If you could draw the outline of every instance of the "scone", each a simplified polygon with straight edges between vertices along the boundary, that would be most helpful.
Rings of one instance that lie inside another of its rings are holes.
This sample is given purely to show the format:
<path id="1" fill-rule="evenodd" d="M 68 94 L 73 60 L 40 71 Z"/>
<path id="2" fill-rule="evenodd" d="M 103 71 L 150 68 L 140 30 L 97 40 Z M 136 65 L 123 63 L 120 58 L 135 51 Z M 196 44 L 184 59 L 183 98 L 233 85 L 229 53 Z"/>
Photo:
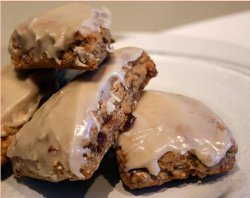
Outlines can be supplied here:
<path id="1" fill-rule="evenodd" d="M 154 63 L 150 58 L 142 49 L 131 47 L 116 50 L 104 64 L 94 72 L 87 72 L 72 81 L 52 97 L 38 110 L 30 121 L 24 125 L 17 135 L 8 151 L 8 155 L 11 159 L 14 172 L 16 176 L 27 176 L 55 182 L 66 179 L 73 180 L 84 180 L 90 178 L 98 167 L 104 155 L 113 143 L 115 133 L 125 130 L 131 123 L 131 114 L 139 99 L 143 89 L 150 79 L 156 75 L 157 73 Z"/>
<path id="2" fill-rule="evenodd" d="M 111 41 L 110 27 L 111 25 L 111 13 L 106 9 L 94 9 L 79 2 L 64 5 L 55 9 L 49 11 L 39 16 L 30 19 L 16 28 L 11 37 L 9 45 L 9 51 L 11 55 L 12 62 L 18 69 L 35 68 L 68 68 L 82 70 L 95 70 L 101 62 L 105 59 L 111 49 L 110 47 Z"/>
<path id="3" fill-rule="evenodd" d="M 117 142 L 116 152 L 122 181 L 131 189 L 159 185 L 174 179 L 186 179 L 190 176 L 196 176 L 202 178 L 208 175 L 217 174 L 229 171 L 235 166 L 235 156 L 237 152 L 237 146 L 229 130 L 216 114 L 210 110 L 207 106 L 196 100 L 184 96 L 168 93 L 153 91 L 148 91 L 143 94 L 134 113 L 136 119 L 134 124 L 130 130 L 121 134 Z"/>
<path id="4" fill-rule="evenodd" d="M 12 64 L 2 67 L 1 76 L 1 165 L 5 164 L 6 158 L 6 153 L 7 149 L 11 142 L 13 135 L 30 119 L 41 103 L 53 93 L 59 89 L 61 85 L 61 74 L 52 69 L 44 71 L 16 71 Z"/>

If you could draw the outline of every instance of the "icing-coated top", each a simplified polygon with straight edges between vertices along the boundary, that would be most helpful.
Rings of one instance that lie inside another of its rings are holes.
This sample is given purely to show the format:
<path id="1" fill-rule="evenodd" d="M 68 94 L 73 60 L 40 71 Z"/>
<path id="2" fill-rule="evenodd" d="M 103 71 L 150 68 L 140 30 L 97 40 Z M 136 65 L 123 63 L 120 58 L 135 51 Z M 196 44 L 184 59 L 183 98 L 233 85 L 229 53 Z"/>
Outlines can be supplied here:
<path id="1" fill-rule="evenodd" d="M 65 170 L 69 170 L 80 178 L 84 178 L 80 171 L 81 166 L 87 163 L 86 158 L 82 157 L 84 153 L 89 152 L 89 149 L 84 148 L 84 139 L 89 139 L 89 133 L 92 128 L 96 128 L 100 131 L 100 126 L 96 118 L 92 112 L 98 108 L 98 101 L 101 99 L 106 102 L 106 111 L 110 113 L 115 109 L 114 102 L 120 98 L 112 93 L 110 83 L 112 79 L 115 79 L 126 87 L 123 68 L 130 62 L 135 61 L 140 57 L 143 51 L 140 49 L 130 47 L 117 50 L 112 54 L 107 62 L 94 72 L 89 73 L 85 73 L 68 84 L 60 91 L 54 95 L 36 112 L 31 121 L 24 125 L 16 136 L 16 139 L 9 149 L 8 154 L 11 157 L 18 156 L 23 159 L 28 159 L 35 163 L 39 170 L 34 170 L 40 175 L 54 177 L 55 181 L 57 179 L 53 172 L 53 163 L 57 161 L 61 163 Z"/>
<path id="2" fill-rule="evenodd" d="M 146 91 L 139 102 L 134 114 L 137 118 L 134 124 L 128 132 L 124 132 L 119 138 L 118 144 L 126 155 L 127 162 L 126 165 L 126 169 L 129 170 L 139 168 L 146 168 L 154 175 L 158 175 L 160 169 L 157 162 L 163 155 L 169 151 L 177 152 L 183 155 L 188 151 L 193 152 L 202 163 L 209 167 L 218 164 L 232 144 L 231 139 L 231 133 L 218 116 L 202 103 L 196 100 L 181 95 L 152 91 Z"/>
<path id="3" fill-rule="evenodd" d="M 78 2 L 64 5 L 55 9 L 49 11 L 37 17 L 35 17 L 20 25 L 15 29 L 14 35 L 16 42 L 21 45 L 25 50 L 31 50 L 30 53 L 34 56 L 41 56 L 44 51 L 47 54 L 48 58 L 55 58 L 56 61 L 58 61 L 57 56 L 58 51 L 63 50 L 67 47 L 74 41 L 74 37 L 75 33 L 79 31 L 81 34 L 86 35 L 90 34 L 92 32 L 99 32 L 101 27 L 109 29 L 111 25 L 111 16 L 110 12 L 106 9 L 93 9 L 90 7 Z M 10 42 L 10 51 L 12 51 L 12 45 Z"/>
<path id="4" fill-rule="evenodd" d="M 42 96 L 39 92 L 39 88 L 33 80 L 32 80 L 30 75 L 23 76 L 19 76 L 15 70 L 13 65 L 8 65 L 3 68 L 2 67 L 1 76 L 1 125 L 4 126 L 15 127 L 19 127 L 28 121 L 38 107 L 40 100 Z M 4 131 L 1 132 L 4 133 Z"/>

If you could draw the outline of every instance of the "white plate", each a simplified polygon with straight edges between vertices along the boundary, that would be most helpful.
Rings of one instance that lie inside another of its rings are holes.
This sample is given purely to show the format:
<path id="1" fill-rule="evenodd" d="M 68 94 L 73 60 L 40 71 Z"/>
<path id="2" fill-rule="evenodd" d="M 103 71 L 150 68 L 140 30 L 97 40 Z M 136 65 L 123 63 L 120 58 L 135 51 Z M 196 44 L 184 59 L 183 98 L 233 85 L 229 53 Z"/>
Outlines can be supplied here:
<path id="1" fill-rule="evenodd" d="M 183 94 L 200 100 L 216 111 L 231 129 L 239 147 L 239 151 L 237 155 L 237 162 L 238 166 L 230 173 L 219 176 L 212 176 L 204 179 L 202 184 L 198 184 L 195 178 L 183 181 L 176 181 L 170 182 L 159 187 L 154 187 L 140 190 L 130 191 L 124 188 L 120 180 L 113 154 L 110 152 L 102 163 L 100 168 L 92 179 L 84 181 L 52 183 L 28 178 L 23 178 L 16 180 L 11 174 L 8 178 L 8 165 L 2 172 L 2 176 L 6 177 L 2 182 L 2 196 L 10 198 L 15 197 L 112 197 L 142 196 L 157 197 L 232 197 L 250 197 L 250 174 L 249 172 L 250 158 L 249 144 L 250 136 L 250 71 L 249 50 L 238 46 L 233 46 L 216 43 L 214 46 L 212 42 L 193 40 L 182 38 L 166 39 L 173 42 L 169 45 L 165 45 L 161 37 L 157 39 L 152 36 L 147 36 L 144 43 L 139 42 L 143 38 L 118 42 L 115 46 L 122 46 L 125 44 L 133 45 L 142 46 L 149 50 L 151 57 L 156 63 L 159 73 L 157 77 L 151 81 L 147 88 Z M 181 47 L 184 40 L 187 43 L 193 43 L 193 45 Z M 221 51 L 217 48 L 224 50 L 221 55 L 211 51 Z M 233 55 L 227 59 L 225 54 Z M 179 40 L 183 41 L 178 43 Z"/>

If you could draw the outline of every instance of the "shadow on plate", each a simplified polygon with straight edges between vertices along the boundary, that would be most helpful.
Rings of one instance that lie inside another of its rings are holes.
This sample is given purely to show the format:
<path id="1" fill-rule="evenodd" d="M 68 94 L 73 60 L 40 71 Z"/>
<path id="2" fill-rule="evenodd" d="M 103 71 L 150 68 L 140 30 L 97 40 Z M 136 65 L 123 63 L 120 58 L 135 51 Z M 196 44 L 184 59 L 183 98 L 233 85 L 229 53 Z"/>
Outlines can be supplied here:
<path id="1" fill-rule="evenodd" d="M 100 189 L 96 189 L 97 193 L 101 193 L 102 197 L 107 197 L 109 193 L 113 190 L 115 185 L 119 182 L 119 174 L 118 169 L 116 165 L 116 160 L 114 151 L 110 150 L 105 156 L 99 168 L 93 176 L 89 180 L 83 181 L 64 181 L 56 183 L 49 182 L 26 177 L 21 178 L 17 179 L 18 182 L 27 186 L 31 189 L 38 192 L 43 196 L 48 198 L 61 197 L 72 197 L 76 198 L 81 197 L 85 197 L 94 181 L 97 180 L 108 183 L 104 188 Z M 97 177 L 105 177 L 105 181 L 100 179 Z M 20 194 L 23 194 L 25 192 L 20 191 Z M 97 191 L 101 190 L 101 192 Z"/>
<path id="2" fill-rule="evenodd" d="M 1 167 L 1 181 L 3 181 L 10 177 L 13 173 L 11 165 L 11 161 L 10 163 L 9 159 L 3 167 Z"/>

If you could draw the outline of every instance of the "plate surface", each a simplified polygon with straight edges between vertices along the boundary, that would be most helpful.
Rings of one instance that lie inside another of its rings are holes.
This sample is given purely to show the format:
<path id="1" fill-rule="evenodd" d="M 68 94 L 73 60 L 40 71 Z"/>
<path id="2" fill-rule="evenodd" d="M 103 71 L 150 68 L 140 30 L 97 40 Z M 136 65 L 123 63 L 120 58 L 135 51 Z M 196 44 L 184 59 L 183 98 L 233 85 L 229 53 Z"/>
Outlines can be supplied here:
<path id="1" fill-rule="evenodd" d="M 183 42 L 178 42 L 178 38 L 168 46 L 161 42 L 161 38 L 156 39 L 154 36 L 145 37 L 146 44 L 138 43 L 138 38 L 126 41 L 118 42 L 115 46 L 120 47 L 126 44 L 131 45 L 141 46 L 147 49 L 155 62 L 159 73 L 157 77 L 150 82 L 147 89 L 178 93 L 201 100 L 215 111 L 229 127 L 232 131 L 234 137 L 238 143 L 239 151 L 237 155 L 237 162 L 238 166 L 230 173 L 219 176 L 211 176 L 203 180 L 199 184 L 197 179 L 193 178 L 183 181 L 176 181 L 170 182 L 161 186 L 134 191 L 130 191 L 124 188 L 119 178 L 118 170 L 116 166 L 114 153 L 111 151 L 107 154 L 99 169 L 92 179 L 84 181 L 52 183 L 28 178 L 15 179 L 11 173 L 10 166 L 6 166 L 2 171 L 2 196 L 10 198 L 15 197 L 120 197 L 134 196 L 159 197 L 208 197 L 250 197 L 250 175 L 249 171 L 250 157 L 249 143 L 250 137 L 250 61 L 247 65 L 249 59 L 243 54 L 250 54 L 248 49 L 227 45 L 216 43 L 216 47 L 213 43 L 206 41 L 197 41 L 195 45 L 178 49 L 170 47 L 177 45 L 181 46 Z M 216 52 L 216 57 L 211 53 L 206 54 L 206 46 L 210 46 L 207 50 L 212 50 L 219 47 L 224 50 L 221 56 Z M 225 54 L 235 52 L 236 55 L 226 60 Z M 237 56 L 239 49 L 243 52 Z M 191 41 L 186 39 L 185 43 Z M 202 52 L 198 50 L 202 48 Z M 183 37 L 181 41 L 185 40 Z"/>

